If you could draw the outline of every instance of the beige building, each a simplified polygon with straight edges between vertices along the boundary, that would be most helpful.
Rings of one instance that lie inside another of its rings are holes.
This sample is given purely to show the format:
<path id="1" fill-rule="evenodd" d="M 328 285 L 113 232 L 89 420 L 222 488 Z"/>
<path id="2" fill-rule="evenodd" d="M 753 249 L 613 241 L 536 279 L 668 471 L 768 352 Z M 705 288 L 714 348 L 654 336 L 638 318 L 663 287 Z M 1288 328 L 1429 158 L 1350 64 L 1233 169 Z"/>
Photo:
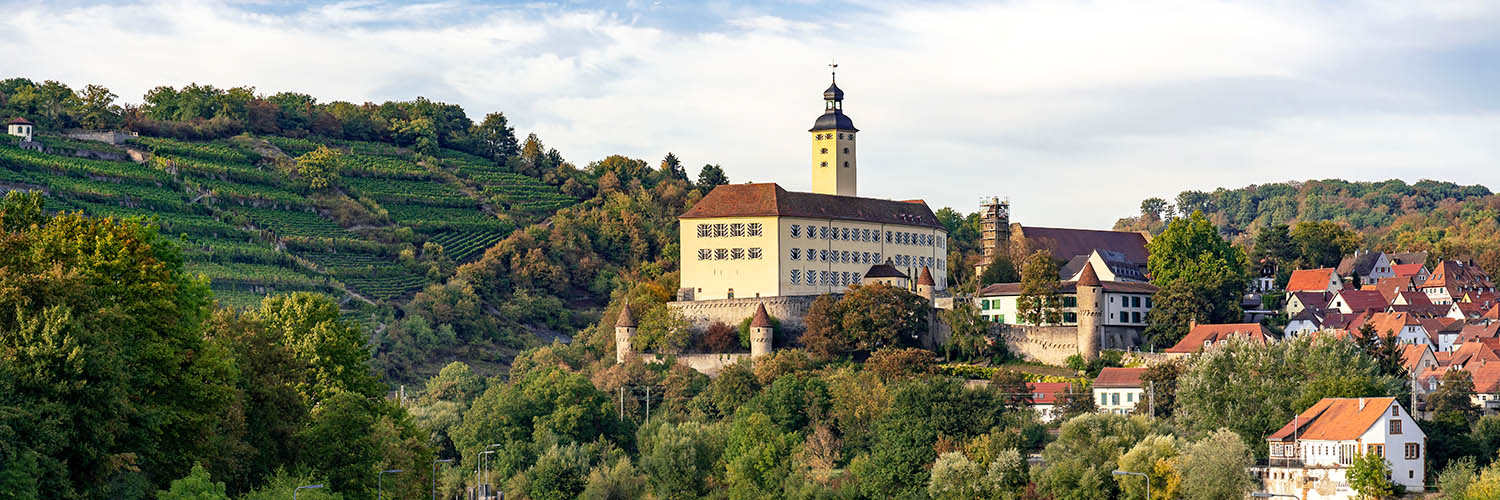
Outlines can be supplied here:
<path id="1" fill-rule="evenodd" d="M 836 293 L 861 282 L 873 266 L 887 262 L 908 276 L 918 276 L 923 265 L 931 269 L 935 292 L 946 289 L 947 265 L 947 233 L 930 208 L 921 200 L 901 201 L 856 197 L 854 138 L 857 130 L 842 109 L 843 92 L 835 85 L 824 92 L 825 110 L 812 127 L 812 193 L 790 192 L 773 183 L 731 184 L 718 186 L 680 217 L 681 287 L 678 300 L 695 301 Z"/>

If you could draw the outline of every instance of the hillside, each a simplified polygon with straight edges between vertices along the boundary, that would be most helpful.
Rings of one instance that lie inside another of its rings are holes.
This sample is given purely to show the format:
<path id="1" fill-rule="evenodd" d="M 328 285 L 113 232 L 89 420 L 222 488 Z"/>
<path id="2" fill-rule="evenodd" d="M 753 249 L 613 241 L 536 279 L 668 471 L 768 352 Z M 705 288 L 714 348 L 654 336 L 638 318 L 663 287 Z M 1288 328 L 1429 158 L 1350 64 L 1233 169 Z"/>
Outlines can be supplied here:
<path id="1" fill-rule="evenodd" d="M 14 141 L 3 141 L 0 151 L 6 183 L 15 188 L 44 190 L 49 210 L 79 211 L 98 216 L 154 218 L 169 237 L 183 249 L 189 271 L 209 277 L 216 297 L 223 305 L 248 306 L 267 293 L 300 290 L 318 291 L 374 303 L 400 301 L 452 272 L 453 263 L 471 260 L 523 222 L 576 202 L 534 178 L 507 172 L 490 161 L 446 149 L 440 158 L 421 160 L 411 151 L 386 144 L 241 135 L 224 141 L 192 142 L 146 137 L 130 140 L 124 149 L 135 150 L 145 163 L 83 159 L 64 154 L 78 149 L 108 151 L 122 148 L 90 141 L 39 139 L 54 154 L 18 149 Z M 315 190 L 283 171 L 291 156 L 306 154 L 321 146 L 341 152 L 339 175 L 328 188 Z"/>
<path id="2" fill-rule="evenodd" d="M 1211 192 L 1185 191 L 1177 195 L 1174 204 L 1158 197 L 1143 201 L 1141 215 L 1119 219 L 1114 229 L 1160 232 L 1165 218 L 1201 210 L 1227 235 L 1240 244 L 1250 246 L 1256 233 L 1269 225 L 1316 221 L 1332 221 L 1355 231 L 1362 237 L 1364 247 L 1384 251 L 1429 251 L 1436 258 L 1473 259 L 1492 272 L 1500 270 L 1500 197 L 1484 186 L 1425 180 L 1412 184 L 1397 180 L 1361 182 L 1331 179 L 1256 185 L 1235 189 L 1220 188 Z"/>

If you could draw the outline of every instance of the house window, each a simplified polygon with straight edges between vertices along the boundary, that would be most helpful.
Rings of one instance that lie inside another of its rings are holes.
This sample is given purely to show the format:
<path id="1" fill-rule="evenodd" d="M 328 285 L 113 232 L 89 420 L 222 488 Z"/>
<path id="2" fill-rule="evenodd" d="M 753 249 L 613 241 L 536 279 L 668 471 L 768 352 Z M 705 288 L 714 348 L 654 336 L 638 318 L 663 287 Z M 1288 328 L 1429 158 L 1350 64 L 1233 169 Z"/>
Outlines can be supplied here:
<path id="1" fill-rule="evenodd" d="M 1400 410 L 1398 406 L 1393 405 L 1391 409 L 1391 416 L 1396 417 L 1400 416 Z"/>
<path id="2" fill-rule="evenodd" d="M 762 248 L 750 248 L 748 251 L 748 255 L 750 259 L 754 259 L 757 260 L 762 258 Z"/>
<path id="3" fill-rule="evenodd" d="M 698 260 L 707 260 L 711 258 L 712 252 L 710 249 L 698 249 Z"/>
<path id="4" fill-rule="evenodd" d="M 820 226 L 819 231 L 821 239 L 831 239 L 829 235 L 830 228 L 826 226 Z"/>
<path id="5" fill-rule="evenodd" d="M 751 223 L 747 225 L 748 235 L 750 236 L 761 236 L 763 227 L 761 223 Z"/>
<path id="6" fill-rule="evenodd" d="M 697 236 L 700 238 L 705 238 L 711 236 L 711 228 L 709 224 L 697 224 Z"/>
<path id="7" fill-rule="evenodd" d="M 826 161 L 823 161 L 819 163 L 821 167 L 826 167 L 828 166 Z"/>
<path id="8" fill-rule="evenodd" d="M 826 148 L 820 148 L 820 154 L 826 154 L 828 153 L 828 149 Z"/>
<path id="9" fill-rule="evenodd" d="M 1064 312 L 1063 315 L 1063 321 L 1066 323 L 1077 323 L 1077 317 L 1076 313 L 1070 312 Z"/>
<path id="10" fill-rule="evenodd" d="M 745 236 L 745 224 L 741 223 L 735 223 L 730 225 L 730 235 L 734 237 L 740 237 Z"/>
<path id="11" fill-rule="evenodd" d="M 820 274 L 820 281 L 822 285 L 827 286 L 831 285 L 830 274 L 828 271 L 821 271 Z"/>
<path id="12" fill-rule="evenodd" d="M 1141 322 L 1140 313 L 1138 312 L 1132 312 L 1131 315 L 1132 318 L 1132 322 L 1137 323 Z"/>
<path id="13" fill-rule="evenodd" d="M 1372 454 L 1379 456 L 1384 457 L 1384 445 L 1380 444 L 1371 444 L 1367 446 L 1367 453 Z"/>
<path id="14" fill-rule="evenodd" d="M 877 264 L 883 261 L 881 259 L 881 254 L 878 252 L 876 252 L 872 254 L 872 261 Z"/>
<path id="15" fill-rule="evenodd" d="M 801 249 L 797 248 L 790 248 L 790 259 L 795 261 L 800 259 Z"/>
<path id="16" fill-rule="evenodd" d="M 1421 458 L 1421 447 L 1420 443 L 1405 443 L 1405 458 L 1409 460 L 1417 459 Z"/>
<path id="17" fill-rule="evenodd" d="M 1401 420 L 1395 419 L 1389 421 L 1389 434 L 1402 434 Z"/>
<path id="18" fill-rule="evenodd" d="M 1116 406 L 1120 405 L 1120 393 L 1111 393 L 1111 405 Z"/>
<path id="19" fill-rule="evenodd" d="M 856 272 L 852 272 L 854 273 L 851 273 L 852 281 L 854 283 L 859 283 L 861 280 L 861 273 Z"/>
<path id="20" fill-rule="evenodd" d="M 1152 307 L 1151 302 L 1151 298 L 1146 296 L 1145 301 L 1145 307 L 1149 309 L 1150 308 Z"/>
<path id="21" fill-rule="evenodd" d="M 829 261 L 828 251 L 826 250 L 822 250 L 819 252 L 820 256 L 820 260 L 825 262 Z"/>
<path id="22" fill-rule="evenodd" d="M 733 260 L 742 260 L 745 256 L 745 250 L 742 248 L 733 248 L 730 253 Z"/>
<path id="23" fill-rule="evenodd" d="M 1137 296 L 1133 296 L 1135 297 L 1132 297 L 1132 307 L 1140 307 L 1141 305 L 1141 297 Z"/>
<path id="24" fill-rule="evenodd" d="M 1076 307 L 1077 303 L 1076 296 L 1063 296 L 1062 299 L 1063 307 Z"/>
<path id="25" fill-rule="evenodd" d="M 790 283 L 795 285 L 800 283 L 801 275 L 801 271 L 797 269 L 791 269 L 790 272 Z"/>
<path id="26" fill-rule="evenodd" d="M 990 308 L 990 301 L 987 299 L 982 299 L 981 298 L 980 303 L 981 310 L 989 310 Z"/>
<path id="27" fill-rule="evenodd" d="M 798 224 L 792 224 L 790 227 L 790 237 L 795 238 L 800 237 L 801 230 L 801 226 Z"/>
<path id="28" fill-rule="evenodd" d="M 725 260 L 728 255 L 728 250 L 721 248 L 714 250 L 715 258 L 717 260 Z"/>
<path id="29" fill-rule="evenodd" d="M 727 298 L 729 299 L 733 299 L 734 297 L 734 290 L 731 288 L 727 290 Z"/>
<path id="30" fill-rule="evenodd" d="M 841 253 L 840 262 L 847 263 L 850 261 L 850 251 L 842 251 Z"/>
<path id="31" fill-rule="evenodd" d="M 846 241 L 851 239 L 850 234 L 850 229 L 848 228 L 842 228 L 842 239 Z"/>
<path id="32" fill-rule="evenodd" d="M 728 224 L 719 223 L 713 225 L 713 237 L 723 237 L 727 236 L 728 232 Z"/>

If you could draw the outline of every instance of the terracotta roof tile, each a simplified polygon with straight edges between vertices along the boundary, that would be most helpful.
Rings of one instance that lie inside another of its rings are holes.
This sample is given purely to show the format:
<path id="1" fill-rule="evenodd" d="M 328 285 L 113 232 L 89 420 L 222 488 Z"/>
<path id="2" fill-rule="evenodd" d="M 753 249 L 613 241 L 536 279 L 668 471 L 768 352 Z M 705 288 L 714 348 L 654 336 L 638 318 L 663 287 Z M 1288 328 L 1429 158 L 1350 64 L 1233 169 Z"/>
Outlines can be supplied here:
<path id="1" fill-rule="evenodd" d="M 1057 404 L 1057 394 L 1067 392 L 1070 387 L 1071 383 L 1055 383 L 1027 382 L 1026 385 L 1032 396 L 1030 401 L 1034 404 Z"/>
<path id="2" fill-rule="evenodd" d="M 1107 367 L 1102 369 L 1100 373 L 1093 382 L 1093 387 L 1120 388 L 1136 388 L 1141 387 L 1141 376 L 1146 372 L 1147 368 L 1127 368 Z"/>
<path id="3" fill-rule="evenodd" d="M 935 286 L 935 281 L 927 265 L 922 266 L 916 285 L 920 285 Z"/>
<path id="4" fill-rule="evenodd" d="M 1152 294 L 1160 289 L 1149 283 L 1135 282 L 1103 281 L 1101 285 L 1105 292 L 1120 293 Z M 995 283 L 987 286 L 980 290 L 979 296 L 985 297 L 1002 296 L 1018 296 L 1021 292 L 1021 283 Z M 1071 294 L 1076 293 L 1076 281 L 1061 281 L 1058 293 Z"/>
<path id="5" fill-rule="evenodd" d="M 1334 268 L 1322 268 L 1320 269 L 1294 270 L 1289 280 L 1286 289 L 1291 292 L 1304 291 L 1324 291 L 1329 290 L 1329 286 L 1335 273 Z"/>
<path id="6" fill-rule="evenodd" d="M 1269 331 L 1259 323 L 1239 323 L 1235 324 L 1197 324 L 1180 342 L 1164 351 L 1168 353 L 1180 354 L 1197 353 L 1205 347 L 1205 343 L 1214 344 L 1225 341 L 1234 336 L 1246 337 L 1254 341 L 1263 343 L 1273 339 Z"/>
<path id="7" fill-rule="evenodd" d="M 749 326 L 752 328 L 769 328 L 773 326 L 770 320 L 769 316 L 763 303 L 759 304 L 751 322 Z"/>
<path id="8" fill-rule="evenodd" d="M 1419 275 L 1424 268 L 1423 263 L 1413 263 L 1409 264 L 1393 264 L 1392 269 L 1393 272 L 1397 278 L 1406 278 L 1408 279 Z"/>
<path id="9" fill-rule="evenodd" d="M 1378 292 L 1374 291 L 1352 290 L 1346 290 L 1339 292 L 1335 301 L 1342 299 L 1343 303 L 1354 313 L 1379 310 L 1382 311 L 1389 305 L 1388 301 Z"/>
<path id="10" fill-rule="evenodd" d="M 6 122 L 7 125 L 13 125 L 11 124 L 22 125 L 33 125 L 33 123 L 26 119 L 21 117 L 16 117 Z"/>
<path id="11" fill-rule="evenodd" d="M 1101 285 L 1099 278 L 1091 262 L 1085 264 L 1076 283 L 1081 286 L 1093 286 L 1097 287 Z"/>
<path id="12" fill-rule="evenodd" d="M 925 227 L 936 229 L 944 228 L 931 210 L 925 203 L 788 191 L 773 183 L 753 183 L 749 184 L 728 184 L 718 186 L 686 212 L 678 217 L 681 219 L 724 217 L 775 216 L 813 218 L 857 221 Z"/>
<path id="13" fill-rule="evenodd" d="M 1397 404 L 1395 398 L 1385 397 L 1373 398 L 1325 398 L 1295 417 L 1283 427 L 1271 435 L 1267 440 L 1278 441 L 1289 441 L 1294 439 L 1342 441 L 1359 439 L 1362 435 L 1386 415 L 1391 405 Z M 1420 434 L 1420 429 L 1412 431 Z"/>

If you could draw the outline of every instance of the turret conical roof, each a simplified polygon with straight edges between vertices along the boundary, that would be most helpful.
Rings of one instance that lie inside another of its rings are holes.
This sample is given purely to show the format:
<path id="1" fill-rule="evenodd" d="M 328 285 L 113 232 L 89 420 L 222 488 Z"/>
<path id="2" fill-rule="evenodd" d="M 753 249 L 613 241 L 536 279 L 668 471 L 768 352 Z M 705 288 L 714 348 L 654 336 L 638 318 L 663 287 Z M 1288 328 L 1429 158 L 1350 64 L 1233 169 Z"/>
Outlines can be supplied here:
<path id="1" fill-rule="evenodd" d="M 1091 262 L 1085 265 L 1076 284 L 1078 286 L 1085 286 L 1098 287 L 1102 286 L 1099 278 Z"/>
<path id="2" fill-rule="evenodd" d="M 920 285 L 935 286 L 935 281 L 928 266 L 922 266 L 916 285 Z"/>
<path id="3" fill-rule="evenodd" d="M 756 312 L 749 326 L 753 328 L 769 328 L 773 326 L 763 303 L 759 304 Z"/>
<path id="4" fill-rule="evenodd" d="M 638 327 L 636 321 L 632 314 L 628 300 L 625 303 L 615 324 L 616 327 L 632 327 L 630 328 Z"/>

